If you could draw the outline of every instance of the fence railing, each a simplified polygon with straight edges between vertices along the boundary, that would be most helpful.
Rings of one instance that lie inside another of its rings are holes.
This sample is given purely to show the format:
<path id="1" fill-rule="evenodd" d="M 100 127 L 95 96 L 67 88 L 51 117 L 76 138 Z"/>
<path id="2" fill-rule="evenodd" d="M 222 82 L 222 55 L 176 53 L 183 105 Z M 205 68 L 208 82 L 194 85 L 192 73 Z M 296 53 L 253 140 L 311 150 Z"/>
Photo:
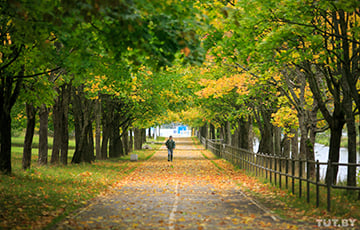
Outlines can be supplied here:
<path id="1" fill-rule="evenodd" d="M 359 191 L 359 200 L 360 198 L 360 187 L 356 186 L 342 186 L 333 183 L 333 178 L 330 177 L 333 175 L 334 166 L 338 166 L 355 167 L 356 172 L 360 164 L 346 163 L 323 162 L 299 159 L 295 159 L 273 155 L 260 153 L 256 153 L 243 149 L 224 144 L 222 140 L 207 139 L 198 135 L 200 141 L 205 147 L 216 155 L 227 160 L 242 169 L 244 169 L 253 173 L 257 176 L 262 176 L 282 189 L 283 185 L 286 189 L 290 189 L 293 194 L 297 193 L 300 198 L 305 195 L 308 203 L 310 202 L 311 194 L 315 192 L 316 207 L 319 207 L 320 199 L 320 187 L 325 187 L 326 195 L 327 210 L 331 211 L 331 193 L 332 189 L 338 189 L 355 190 Z M 329 177 L 325 180 L 325 179 L 320 178 L 320 167 L 326 167 L 326 169 L 330 169 Z M 310 190 L 311 185 L 315 186 L 315 191 Z M 303 190 L 305 186 L 305 192 Z"/>

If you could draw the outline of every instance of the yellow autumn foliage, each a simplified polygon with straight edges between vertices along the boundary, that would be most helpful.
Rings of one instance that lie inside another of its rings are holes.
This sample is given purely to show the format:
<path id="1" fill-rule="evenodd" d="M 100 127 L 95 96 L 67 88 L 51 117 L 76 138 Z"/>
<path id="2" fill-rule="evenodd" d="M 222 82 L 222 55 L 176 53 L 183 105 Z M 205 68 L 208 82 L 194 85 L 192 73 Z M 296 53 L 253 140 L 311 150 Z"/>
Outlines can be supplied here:
<path id="1" fill-rule="evenodd" d="M 248 74 L 242 73 L 244 74 L 234 74 L 228 77 L 226 76 L 216 80 L 210 79 L 201 79 L 199 82 L 200 86 L 201 85 L 205 87 L 200 91 L 196 92 L 197 95 L 204 98 L 208 98 L 208 97 L 212 96 L 216 98 L 222 97 L 222 96 L 227 94 L 234 89 L 236 89 L 236 92 L 240 95 L 246 95 L 249 93 L 248 86 L 249 81 Z"/>
<path id="2" fill-rule="evenodd" d="M 291 108 L 287 106 L 283 106 L 278 109 L 277 112 L 272 114 L 272 121 L 273 125 L 279 127 L 283 128 L 285 133 L 291 136 L 290 132 L 292 128 L 293 129 L 297 129 L 299 127 L 299 123 L 297 115 L 297 111 L 293 108 Z"/>

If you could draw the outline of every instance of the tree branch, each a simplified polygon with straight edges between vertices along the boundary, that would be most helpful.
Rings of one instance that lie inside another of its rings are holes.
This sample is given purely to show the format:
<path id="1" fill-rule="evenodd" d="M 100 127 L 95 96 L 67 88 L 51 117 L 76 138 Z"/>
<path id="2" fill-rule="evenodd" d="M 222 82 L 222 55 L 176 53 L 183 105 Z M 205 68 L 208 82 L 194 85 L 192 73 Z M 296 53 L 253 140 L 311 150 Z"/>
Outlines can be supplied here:
<path id="1" fill-rule="evenodd" d="M 285 23 L 302 26 L 312 28 L 317 31 L 318 31 L 324 35 L 332 37 L 336 37 L 338 38 L 347 40 L 360 45 L 360 42 L 356 40 L 349 38 L 349 37 L 338 34 L 330 33 L 324 30 L 319 28 L 319 27 L 314 24 L 306 24 L 293 21 L 287 20 L 289 19 L 279 18 L 275 18 L 274 20 L 276 23 L 276 21 L 281 23 Z"/>
<path id="2" fill-rule="evenodd" d="M 16 61 L 16 60 L 19 56 L 23 47 L 23 45 L 21 45 L 19 49 L 14 50 L 15 55 L 10 61 L 10 62 L 1 67 L 0 70 L 1 71 L 9 66 L 15 61 Z"/>
<path id="3" fill-rule="evenodd" d="M 57 67 L 57 68 L 47 71 L 31 75 L 23 76 L 17 75 L 19 76 L 12 76 L 12 78 L 17 78 L 21 79 L 30 78 L 46 74 L 56 71 L 60 69 L 61 69 L 61 67 Z"/>

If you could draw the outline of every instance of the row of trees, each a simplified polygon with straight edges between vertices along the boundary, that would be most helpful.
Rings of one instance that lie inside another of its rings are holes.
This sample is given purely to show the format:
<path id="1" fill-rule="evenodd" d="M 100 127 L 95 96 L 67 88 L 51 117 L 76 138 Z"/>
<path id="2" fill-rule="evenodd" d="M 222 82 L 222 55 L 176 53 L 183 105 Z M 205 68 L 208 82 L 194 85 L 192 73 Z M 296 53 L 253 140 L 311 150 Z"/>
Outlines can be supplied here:
<path id="1" fill-rule="evenodd" d="M 173 106 L 180 106 L 183 99 L 175 96 L 170 103 L 168 98 L 175 94 L 176 85 L 173 81 L 176 74 L 164 74 L 166 67 L 171 65 L 175 61 L 180 65 L 188 63 L 201 63 L 203 54 L 197 31 L 203 26 L 206 19 L 194 2 L 188 1 L 177 4 L 162 0 L 148 1 L 114 1 L 110 0 L 100 1 L 51 1 L 35 0 L 31 2 L 25 1 L 1 1 L 0 6 L 0 122 L 0 172 L 7 174 L 11 174 L 11 135 L 12 121 L 18 119 L 22 113 L 26 113 L 26 132 L 24 148 L 23 169 L 30 168 L 32 143 L 35 127 L 39 126 L 39 164 L 47 164 L 48 150 L 48 130 L 52 130 L 54 139 L 50 163 L 67 164 L 69 132 L 75 131 L 76 147 L 72 163 L 88 162 L 126 154 L 131 150 L 133 143 L 129 143 L 128 135 L 135 134 L 134 147 L 140 148 L 143 141 L 144 129 L 156 123 L 155 116 L 166 113 Z M 94 128 L 96 134 L 95 142 L 93 136 Z"/>
<path id="2" fill-rule="evenodd" d="M 357 1 L 292 1 L 269 1 L 256 0 L 252 1 L 229 1 L 224 4 L 220 2 L 214 5 L 218 11 L 212 11 L 214 29 L 208 32 L 202 40 L 208 52 L 205 66 L 200 70 L 203 78 L 199 83 L 202 87 L 197 94 L 210 128 L 209 138 L 214 138 L 214 129 L 218 128 L 220 137 L 227 142 L 242 148 L 251 149 L 252 131 L 251 127 L 254 121 L 260 131 L 260 152 L 294 157 L 313 160 L 316 133 L 331 129 L 329 158 L 330 162 L 338 162 L 340 145 L 343 128 L 346 124 L 348 139 L 349 163 L 356 163 L 356 118 L 358 118 L 359 110 L 360 43 L 360 9 Z M 356 186 L 356 167 L 349 165 L 347 185 Z M 338 167 L 334 168 L 332 178 L 336 180 Z M 298 129 L 300 136 L 300 151 L 298 147 Z M 208 129 L 204 128 L 199 130 L 205 135 Z"/>
<path id="3" fill-rule="evenodd" d="M 14 118 L 19 115 L 17 105 L 26 105 L 28 132 L 24 152 L 24 160 L 30 156 L 35 114 L 39 112 L 41 152 L 39 159 L 44 163 L 48 125 L 54 130 L 54 145 L 52 161 L 66 163 L 68 137 L 69 129 L 75 129 L 76 147 L 73 162 L 89 162 L 96 158 L 101 159 L 112 156 L 128 152 L 132 144 L 128 142 L 128 129 L 133 128 L 136 136 L 143 136 L 144 132 L 137 129 L 170 122 L 184 122 L 194 127 L 209 126 L 200 130 L 203 134 L 215 139 L 216 131 L 226 142 L 238 147 L 251 149 L 253 136 L 252 125 L 256 125 L 260 132 L 260 152 L 300 158 L 314 159 L 314 147 L 316 133 L 331 129 L 329 160 L 338 162 L 342 131 L 345 124 L 348 132 L 349 163 L 356 163 L 356 134 L 355 119 L 358 115 L 360 99 L 358 88 L 360 44 L 359 39 L 359 9 L 356 1 L 271 1 L 172 1 L 79 1 L 75 3 L 59 1 L 46 2 L 39 0 L 32 5 L 19 1 L 1 3 L 1 60 L 0 67 L 1 139 L 0 171 L 7 173 L 11 172 L 10 127 L 12 110 Z M 356 167 L 348 167 L 348 185 L 356 185 Z M 96 131 L 96 154 L 94 153 L 93 132 L 94 126 Z M 135 137 L 135 147 L 141 146 L 140 142 Z M 30 167 L 26 160 L 23 168 Z M 300 138 L 300 149 L 298 149 L 298 134 Z M 337 170 L 331 178 L 336 178 Z"/>

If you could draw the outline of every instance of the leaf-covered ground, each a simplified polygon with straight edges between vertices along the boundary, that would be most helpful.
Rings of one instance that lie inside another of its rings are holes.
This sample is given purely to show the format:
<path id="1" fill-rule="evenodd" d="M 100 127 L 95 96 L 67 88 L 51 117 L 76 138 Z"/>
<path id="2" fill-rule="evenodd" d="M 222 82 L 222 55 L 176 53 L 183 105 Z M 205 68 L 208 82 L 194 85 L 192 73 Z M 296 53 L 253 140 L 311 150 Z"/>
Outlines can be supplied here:
<path id="1" fill-rule="evenodd" d="M 12 158 L 13 172 L 10 176 L 6 175 L 0 175 L 0 229 L 42 229 L 50 224 L 57 222 L 61 219 L 83 206 L 89 203 L 101 193 L 107 191 L 111 185 L 120 180 L 134 170 L 144 161 L 150 158 L 155 152 L 155 150 L 146 150 L 136 151 L 139 158 L 139 162 L 130 162 L 130 156 L 126 156 L 95 162 L 91 164 L 70 164 L 66 166 L 60 165 L 37 166 L 38 157 L 35 153 L 32 158 L 32 168 L 26 171 L 22 170 L 22 161 L 23 149 L 19 147 L 12 147 Z M 68 155 L 71 161 L 72 154 Z"/>
<path id="2" fill-rule="evenodd" d="M 254 200 L 245 195 L 238 185 L 239 181 L 233 179 L 231 174 L 234 174 L 233 167 L 228 163 L 222 160 L 216 160 L 210 152 L 203 150 L 197 145 L 192 145 L 191 139 L 178 139 L 173 162 L 167 162 L 167 152 L 164 148 L 159 151 L 150 159 L 142 163 L 138 168 L 115 184 L 112 190 L 100 196 L 97 200 L 73 215 L 68 217 L 65 221 L 54 227 L 58 229 L 195 229 L 311 229 L 316 226 L 296 223 L 282 220 Z"/>

